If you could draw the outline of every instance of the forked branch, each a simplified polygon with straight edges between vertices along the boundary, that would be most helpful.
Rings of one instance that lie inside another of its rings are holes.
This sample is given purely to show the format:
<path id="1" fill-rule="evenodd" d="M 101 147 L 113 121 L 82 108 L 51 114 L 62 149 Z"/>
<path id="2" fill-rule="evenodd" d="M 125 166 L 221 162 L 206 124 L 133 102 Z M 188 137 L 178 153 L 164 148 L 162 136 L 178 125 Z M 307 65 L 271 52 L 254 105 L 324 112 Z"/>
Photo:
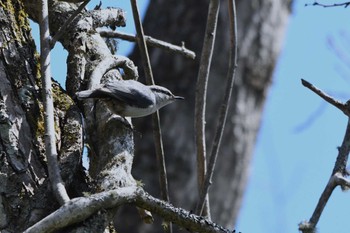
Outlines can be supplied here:
<path id="1" fill-rule="evenodd" d="M 23 233 L 46 233 L 56 231 L 65 227 L 82 221 L 102 209 L 108 209 L 117 207 L 124 204 L 134 204 L 139 207 L 150 211 L 163 217 L 165 220 L 173 222 L 183 228 L 192 231 L 190 232 L 213 233 L 231 233 L 233 232 L 220 226 L 202 217 L 194 215 L 187 211 L 180 208 L 176 208 L 165 202 L 157 199 L 151 196 L 139 187 L 131 186 L 133 187 L 126 187 L 95 194 L 88 197 L 81 197 L 70 200 L 60 208 L 43 219 L 28 229 Z"/>
<path id="2" fill-rule="evenodd" d="M 305 80 L 302 80 L 302 84 L 314 92 L 329 103 L 333 105 L 339 109 L 348 116 L 348 122 L 344 138 L 342 144 L 338 150 L 338 155 L 332 172 L 329 180 L 324 190 L 321 195 L 316 207 L 309 221 L 305 221 L 299 224 L 299 230 L 303 232 L 303 233 L 314 232 L 317 224 L 328 201 L 334 190 L 337 186 L 341 186 L 343 190 L 344 189 L 348 189 L 350 182 L 346 177 L 348 174 L 346 167 L 350 150 L 350 120 L 349 101 L 343 103 L 335 99 Z"/>
<path id="3" fill-rule="evenodd" d="M 217 125 L 212 145 L 210 157 L 208 163 L 207 171 L 205 177 L 201 190 L 198 203 L 196 209 L 196 213 L 202 213 L 205 203 L 205 198 L 207 195 L 210 186 L 212 182 L 212 177 L 214 172 L 216 161 L 218 155 L 222 137 L 225 126 L 229 105 L 230 100 L 231 98 L 237 64 L 237 51 L 238 47 L 237 42 L 237 29 L 236 14 L 235 1 L 233 0 L 228 1 L 228 5 L 230 28 L 230 49 L 229 66 L 227 76 L 227 81 L 226 88 L 223 100 L 220 108 Z"/>

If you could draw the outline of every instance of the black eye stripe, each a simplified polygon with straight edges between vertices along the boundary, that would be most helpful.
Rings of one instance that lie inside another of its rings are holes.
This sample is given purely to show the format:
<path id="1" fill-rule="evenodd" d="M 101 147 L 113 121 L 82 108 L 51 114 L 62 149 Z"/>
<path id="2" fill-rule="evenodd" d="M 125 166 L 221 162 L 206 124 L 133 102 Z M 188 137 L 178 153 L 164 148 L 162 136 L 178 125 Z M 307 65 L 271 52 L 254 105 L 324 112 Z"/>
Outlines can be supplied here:
<path id="1" fill-rule="evenodd" d="M 150 89 L 155 92 L 162 93 L 166 95 L 172 96 L 171 92 L 167 90 L 162 89 L 155 87 L 151 87 Z"/>

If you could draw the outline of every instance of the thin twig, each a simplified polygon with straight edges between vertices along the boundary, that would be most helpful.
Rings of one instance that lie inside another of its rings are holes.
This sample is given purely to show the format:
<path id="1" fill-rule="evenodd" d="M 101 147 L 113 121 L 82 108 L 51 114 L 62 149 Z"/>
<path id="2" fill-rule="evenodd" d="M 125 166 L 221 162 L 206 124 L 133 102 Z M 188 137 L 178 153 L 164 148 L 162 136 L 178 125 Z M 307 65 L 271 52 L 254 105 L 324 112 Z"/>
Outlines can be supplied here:
<path id="1" fill-rule="evenodd" d="M 349 187 L 349 181 L 345 178 L 348 174 L 346 167 L 350 150 L 350 116 L 348 122 L 344 138 L 342 144 L 338 150 L 338 155 L 330 178 L 323 192 L 322 193 L 314 211 L 309 221 L 303 222 L 299 224 L 299 230 L 303 232 L 313 232 L 327 203 L 335 188 L 339 185 L 342 187 Z M 344 104 L 328 95 L 310 83 L 302 79 L 302 84 L 314 92 L 329 103 L 335 106 L 348 116 L 349 116 L 349 105 L 349 101 Z"/>
<path id="2" fill-rule="evenodd" d="M 134 21 L 137 34 L 137 41 L 139 48 L 145 74 L 147 84 L 150 85 L 154 85 L 153 73 L 152 70 L 148 53 L 148 51 L 144 36 L 143 28 L 137 5 L 137 0 L 131 0 L 131 4 L 132 8 Z"/>
<path id="3" fill-rule="evenodd" d="M 74 11 L 74 12 L 66 21 L 59 29 L 55 35 L 53 37 L 51 41 L 51 48 L 53 48 L 54 47 L 56 43 L 61 37 L 65 32 L 68 26 L 75 18 L 84 8 L 90 1 L 91 0 L 85 0 L 78 8 L 78 9 Z"/>
<path id="4" fill-rule="evenodd" d="M 305 4 L 305 6 L 319 6 L 327 8 L 330 7 L 335 7 L 344 6 L 344 8 L 347 8 L 350 4 L 350 2 L 339 3 L 329 4 L 324 4 L 316 2 L 315 2 L 311 4 Z"/>
<path id="5" fill-rule="evenodd" d="M 218 155 L 222 137 L 225 126 L 229 105 L 232 93 L 235 76 L 235 73 L 237 65 L 237 26 L 236 15 L 235 0 L 229 0 L 228 4 L 230 27 L 230 48 L 231 46 L 230 53 L 229 66 L 227 76 L 227 83 L 224 97 L 223 102 L 221 106 L 219 115 L 215 134 L 212 146 L 211 153 L 208 163 L 207 173 L 206 174 L 204 183 L 200 195 L 200 199 L 197 206 L 197 211 L 203 212 L 204 205 L 204 201 L 209 189 L 214 171 L 215 166 Z"/>
<path id="6" fill-rule="evenodd" d="M 195 53 L 184 46 L 180 46 L 174 45 L 170 43 L 156 39 L 150 36 L 145 35 L 144 37 L 147 44 L 147 45 L 163 49 L 167 51 L 180 54 L 186 57 L 186 58 L 195 59 Z M 126 33 L 116 31 L 104 30 L 99 30 L 99 32 L 102 37 L 111 38 L 119 38 L 128 41 L 132 42 L 136 42 L 138 38 L 134 35 Z"/>
<path id="7" fill-rule="evenodd" d="M 201 57 L 199 71 L 197 79 L 196 89 L 195 106 L 195 119 L 196 143 L 197 165 L 197 178 L 199 194 L 203 187 L 204 179 L 206 172 L 206 151 L 205 128 L 205 115 L 207 92 L 207 87 L 211 63 L 214 47 L 218 17 L 220 2 L 219 0 L 210 0 L 209 6 L 207 22 Z M 209 199 L 207 195 L 206 195 L 203 215 L 210 217 L 209 203 Z M 196 213 L 200 215 L 202 211 L 200 213 L 197 208 Z"/>
<path id="8" fill-rule="evenodd" d="M 156 154 L 159 168 L 160 172 L 159 176 L 160 182 L 161 196 L 163 200 L 169 202 L 168 186 L 167 181 L 167 175 L 165 163 L 165 159 L 163 147 L 162 134 L 160 126 L 160 120 L 159 113 L 158 111 L 152 115 L 152 120 L 153 132 L 155 143 Z M 137 0 L 131 0 L 131 4 L 132 8 L 134 21 L 137 34 L 137 39 L 138 45 L 143 63 L 146 79 L 147 85 L 154 85 L 154 82 L 152 70 L 148 53 L 147 46 L 145 41 L 143 29 L 141 19 L 139 13 L 137 4 Z M 165 231 L 171 233 L 172 231 L 172 225 L 170 221 Z"/>
<path id="9" fill-rule="evenodd" d="M 57 200 L 61 205 L 70 200 L 61 177 L 60 170 L 58 165 L 57 156 L 57 152 L 55 136 L 54 119 L 54 110 L 52 92 L 51 85 L 52 87 L 51 78 L 51 70 L 50 61 L 51 57 L 50 36 L 48 12 L 48 4 L 47 0 L 41 0 L 42 7 L 41 11 L 40 32 L 41 65 L 42 93 L 44 101 L 44 112 L 45 134 L 45 151 L 47 158 L 49 178 L 50 180 L 54 195 L 55 195 Z"/>
<path id="10" fill-rule="evenodd" d="M 229 230 L 218 225 L 204 217 L 198 216 L 180 208 L 177 208 L 168 203 L 162 201 L 153 197 L 147 193 L 140 190 L 138 193 L 136 202 L 136 206 L 144 208 L 162 217 L 168 221 L 174 222 L 174 223 L 181 227 L 179 228 L 185 229 L 189 232 L 208 233 L 233 233 L 237 231 L 233 230 Z"/>
<path id="11" fill-rule="evenodd" d="M 318 95 L 323 99 L 340 110 L 346 115 L 350 117 L 350 114 L 349 103 L 343 103 L 335 99 L 324 92 L 313 85 L 307 81 L 303 79 L 301 79 L 302 85 L 306 87 Z"/>

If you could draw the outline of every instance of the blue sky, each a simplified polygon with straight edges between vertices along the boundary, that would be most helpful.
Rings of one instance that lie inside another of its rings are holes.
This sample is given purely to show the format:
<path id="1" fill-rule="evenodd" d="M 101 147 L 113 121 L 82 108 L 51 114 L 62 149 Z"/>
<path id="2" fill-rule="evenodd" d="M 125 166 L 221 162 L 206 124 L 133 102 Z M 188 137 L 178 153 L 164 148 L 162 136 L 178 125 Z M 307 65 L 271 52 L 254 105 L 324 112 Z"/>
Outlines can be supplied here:
<path id="1" fill-rule="evenodd" d="M 251 177 L 239 219 L 237 229 L 243 233 L 255 232 L 272 233 L 285 232 L 297 232 L 297 223 L 310 218 L 320 196 L 331 174 L 337 153 L 337 146 L 340 146 L 345 132 L 347 117 L 338 110 L 331 106 L 326 104 L 316 95 L 302 86 L 299 79 L 303 78 L 307 80 L 343 101 L 350 99 L 350 67 L 337 57 L 336 53 L 328 43 L 330 37 L 345 54 L 350 52 L 350 40 L 346 42 L 343 35 L 350 34 L 348 27 L 350 19 L 350 8 L 324 8 L 304 5 L 313 1 L 299 1 L 294 2 L 293 13 L 290 19 L 283 51 L 281 55 L 274 75 L 274 79 L 267 102 L 251 169 Z M 349 232 L 347 221 L 349 220 L 348 213 L 350 206 L 350 194 L 341 192 L 338 187 L 330 199 L 319 222 L 318 233 L 327 233 L 331 232 L 344 233 Z"/>
<path id="2" fill-rule="evenodd" d="M 236 229 L 244 233 L 288 233 L 297 232 L 298 223 L 310 218 L 318 200 L 330 176 L 337 154 L 337 147 L 341 144 L 345 131 L 347 120 L 345 115 L 333 107 L 324 103 L 319 97 L 301 85 L 300 78 L 305 79 L 322 89 L 344 101 L 350 98 L 350 67 L 338 58 L 328 41 L 331 39 L 339 50 L 350 56 L 350 40 L 346 41 L 346 36 L 350 37 L 350 31 L 348 27 L 350 20 L 350 8 L 324 8 L 304 5 L 313 1 L 298 0 L 294 3 L 283 51 L 274 74 L 274 79 L 265 108 L 264 115 L 250 172 L 250 180 Z M 348 212 L 350 208 L 350 192 L 341 192 L 337 187 L 325 209 L 318 226 L 318 233 L 327 233 L 332 232 L 347 233 Z M 58 44 L 53 51 L 52 70 L 55 78 L 64 83 L 66 72 L 66 51 Z M 129 18 L 128 25 L 124 30 L 130 32 L 134 31 L 129 1 L 110 1 L 103 1 L 103 7 L 119 4 L 118 6 L 126 10 Z M 120 46 L 120 54 L 126 54 L 132 49 L 124 44 Z M 149 1 L 139 1 L 142 12 Z M 96 5 L 99 1 L 93 0 L 90 6 Z M 38 35 L 38 29 L 34 27 L 33 34 Z"/>

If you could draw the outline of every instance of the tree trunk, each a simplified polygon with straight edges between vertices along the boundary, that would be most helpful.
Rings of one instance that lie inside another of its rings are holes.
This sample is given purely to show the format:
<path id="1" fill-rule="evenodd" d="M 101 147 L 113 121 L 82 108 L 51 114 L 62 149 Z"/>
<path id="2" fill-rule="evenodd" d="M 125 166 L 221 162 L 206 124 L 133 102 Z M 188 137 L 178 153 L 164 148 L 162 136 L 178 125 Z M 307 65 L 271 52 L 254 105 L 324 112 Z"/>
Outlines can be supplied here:
<path id="1" fill-rule="evenodd" d="M 0 18 L 2 18 L 0 40 L 1 47 L 0 56 L 0 109 L 1 113 L 0 132 L 1 175 L 0 218 L 0 230 L 6 232 L 21 232 L 59 207 L 51 192 L 47 172 L 44 144 L 44 129 L 41 92 L 41 83 L 38 75 L 39 63 L 34 42 L 31 36 L 29 23 L 23 5 L 21 1 L 6 1 L 0 0 Z M 62 175 L 71 196 L 81 196 L 84 189 L 84 176 L 81 164 L 82 132 L 80 117 L 70 98 L 65 94 L 56 82 L 53 88 L 55 111 L 55 119 L 60 157 Z"/>
<path id="2" fill-rule="evenodd" d="M 238 0 L 237 4 L 238 22 L 239 62 L 230 110 L 213 181 L 210 191 L 210 199 L 212 219 L 220 224 L 232 228 L 235 224 L 245 189 L 249 172 L 249 166 L 260 123 L 266 96 L 272 79 L 272 75 L 280 50 L 290 11 L 291 1 L 275 0 L 262 0 L 256 1 Z M 183 40 L 187 48 L 195 51 L 197 55 L 196 60 L 189 60 L 178 55 L 168 54 L 156 48 L 149 48 L 153 71 L 157 83 L 170 89 L 174 93 L 185 97 L 185 101 L 170 105 L 161 111 L 161 118 L 170 191 L 170 200 L 174 205 L 183 207 L 187 209 L 193 209 L 198 197 L 196 178 L 196 164 L 194 136 L 194 106 L 195 88 L 208 8 L 208 2 L 192 0 L 184 1 L 163 1 L 159 0 L 151 2 L 144 21 L 144 30 L 147 35 L 179 45 Z M 208 154 L 210 154 L 211 142 L 216 124 L 217 113 L 222 99 L 226 81 L 225 79 L 228 67 L 229 33 L 227 2 L 222 0 L 219 18 L 219 22 L 208 89 L 206 121 Z M 136 138 L 137 155 L 133 171 L 136 177 L 140 177 L 145 184 L 145 189 L 151 193 L 159 196 L 155 157 L 149 151 L 154 150 L 152 134 L 150 127 L 150 118 L 143 119 L 135 119 L 136 129 L 142 132 L 142 137 Z M 136 47 L 131 58 L 141 67 L 140 57 Z M 152 229 L 146 232 L 156 232 Z"/>

